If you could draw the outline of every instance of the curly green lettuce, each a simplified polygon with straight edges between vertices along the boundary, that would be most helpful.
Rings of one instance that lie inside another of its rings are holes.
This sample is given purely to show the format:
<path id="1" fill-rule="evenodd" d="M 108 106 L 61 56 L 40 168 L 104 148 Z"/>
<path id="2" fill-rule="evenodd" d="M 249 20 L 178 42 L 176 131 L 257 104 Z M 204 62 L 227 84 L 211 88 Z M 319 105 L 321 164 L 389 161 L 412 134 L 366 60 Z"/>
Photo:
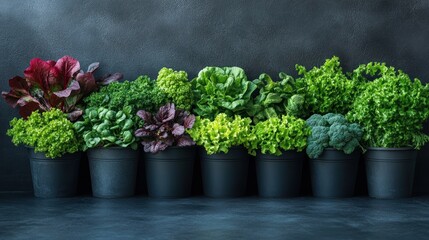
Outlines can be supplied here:
<path id="1" fill-rule="evenodd" d="M 160 90 L 164 92 L 167 97 L 169 103 L 174 103 L 177 109 L 181 109 L 183 110 L 190 111 L 193 104 L 193 94 L 192 85 L 190 81 L 188 81 L 188 74 L 184 71 L 174 71 L 173 69 L 164 67 L 159 71 L 156 83 Z"/>
<path id="2" fill-rule="evenodd" d="M 251 135 L 251 118 L 243 118 L 237 115 L 233 117 L 230 117 L 223 113 L 221 113 L 212 120 L 206 118 L 196 117 L 196 120 L 192 129 L 188 129 L 187 131 L 196 144 L 204 147 L 208 154 L 213 154 L 222 152 L 224 153 L 228 153 L 229 149 L 234 146 L 248 146 Z"/>
<path id="3" fill-rule="evenodd" d="M 258 148 L 263 154 L 281 155 L 282 151 L 293 150 L 301 151 L 307 147 L 307 139 L 310 134 L 310 129 L 304 120 L 290 116 L 281 116 L 281 118 L 277 117 L 273 117 L 261 122 L 258 122 L 253 128 L 251 140 L 250 154 L 255 155 Z"/>
<path id="4" fill-rule="evenodd" d="M 41 152 L 50 158 L 55 158 L 67 153 L 73 153 L 79 151 L 81 147 L 81 141 L 73 125 L 74 124 L 67 119 L 67 115 L 58 109 L 51 109 L 51 110 L 41 113 L 37 111 L 33 112 L 28 118 L 27 120 L 14 118 L 10 123 L 11 128 L 7 132 L 8 136 L 12 137 L 12 142 L 16 145 L 23 144 L 30 147 L 33 147 L 35 152 Z"/>
<path id="5" fill-rule="evenodd" d="M 338 57 L 335 56 L 330 59 L 327 59 L 321 67 L 315 67 L 307 71 L 305 67 L 297 64 L 296 67 L 298 74 L 302 76 L 301 78 L 297 79 L 298 84 L 304 87 L 302 94 L 304 94 L 308 114 L 319 114 L 334 113 L 345 114 L 350 110 L 354 100 L 361 90 L 362 86 L 362 82 L 354 78 L 349 79 L 340 66 L 340 62 Z"/>
<path id="6" fill-rule="evenodd" d="M 400 70 L 396 71 L 393 67 L 389 67 L 384 63 L 371 62 L 365 65 L 361 65 L 353 72 L 353 76 L 367 82 L 363 91 L 354 101 L 351 111 L 347 114 L 347 118 L 351 121 L 359 123 L 364 129 L 364 134 L 363 138 L 365 146 L 374 147 L 384 147 L 388 148 L 409 147 L 420 149 L 423 145 L 429 141 L 429 136 L 423 132 L 423 125 L 429 116 L 429 85 L 421 83 L 419 79 L 412 80 L 409 76 Z"/>

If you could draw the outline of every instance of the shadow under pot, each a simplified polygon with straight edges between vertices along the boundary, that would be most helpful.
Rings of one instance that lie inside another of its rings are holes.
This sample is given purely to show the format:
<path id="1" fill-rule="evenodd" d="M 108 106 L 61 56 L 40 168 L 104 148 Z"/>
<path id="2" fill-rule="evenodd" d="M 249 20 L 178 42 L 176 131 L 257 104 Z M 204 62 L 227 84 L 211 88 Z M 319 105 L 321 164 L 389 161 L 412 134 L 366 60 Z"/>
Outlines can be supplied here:
<path id="1" fill-rule="evenodd" d="M 313 195 L 317 197 L 332 198 L 352 197 L 354 195 L 359 161 L 361 155 L 360 151 L 356 150 L 350 154 L 346 154 L 342 151 L 337 150 L 333 148 L 326 148 L 322 154 L 322 155 L 317 158 L 309 160 L 310 164 L 311 178 Z"/>
<path id="2" fill-rule="evenodd" d="M 202 171 L 203 191 L 206 196 L 218 198 L 239 197 L 246 194 L 249 163 L 249 156 L 246 149 L 243 147 L 233 147 L 229 149 L 228 153 L 220 153 L 209 155 L 207 153 L 203 148 L 201 151 L 201 163 Z"/>
<path id="3" fill-rule="evenodd" d="M 166 150 L 155 153 L 143 153 L 143 157 L 145 162 L 146 178 L 148 190 L 148 194 L 150 197 L 171 198 L 187 197 L 191 195 L 194 164 L 196 155 L 196 151 L 194 147 L 168 147 Z"/>
<path id="4" fill-rule="evenodd" d="M 261 197 L 269 197 L 273 198 L 286 197 L 295 197 L 299 195 L 301 187 L 301 182 L 303 162 L 306 158 L 305 152 L 289 151 L 285 151 L 279 156 L 268 154 L 263 154 L 258 151 L 256 158 L 256 166 L 257 174 L 258 192 Z"/>
<path id="5" fill-rule="evenodd" d="M 44 153 L 38 153 L 34 152 L 34 148 L 28 148 L 34 195 L 40 198 L 48 198 L 71 197 L 76 195 L 78 182 L 80 159 L 81 161 L 81 152 L 78 152 L 70 154 L 69 153 L 57 158 L 47 158 Z"/>
<path id="6" fill-rule="evenodd" d="M 135 189 L 139 152 L 130 148 L 114 147 L 110 147 L 106 148 L 94 148 L 88 150 L 88 159 L 89 163 L 92 189 L 92 193 L 94 197 L 105 198 L 117 198 L 133 196 L 135 193 Z"/>
<path id="7" fill-rule="evenodd" d="M 408 197 L 412 196 L 412 191 L 414 178 L 417 150 L 410 148 L 368 148 L 365 154 L 368 190 L 368 192 L 370 197 L 382 199 L 392 199 Z"/>

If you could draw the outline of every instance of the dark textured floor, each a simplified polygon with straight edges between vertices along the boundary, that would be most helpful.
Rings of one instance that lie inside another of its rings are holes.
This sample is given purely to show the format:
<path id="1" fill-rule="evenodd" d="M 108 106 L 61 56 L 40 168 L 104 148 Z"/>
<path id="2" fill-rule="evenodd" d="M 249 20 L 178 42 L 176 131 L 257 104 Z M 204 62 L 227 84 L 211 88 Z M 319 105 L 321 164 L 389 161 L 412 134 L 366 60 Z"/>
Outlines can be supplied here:
<path id="1" fill-rule="evenodd" d="M 429 196 L 397 200 L 378 200 L 361 197 L 337 200 L 304 197 L 291 199 L 264 199 L 256 197 L 229 199 L 213 199 L 202 197 L 194 197 L 186 199 L 153 199 L 144 196 L 124 199 L 100 199 L 89 197 L 82 197 L 59 199 L 37 199 L 28 194 L 0 193 L 0 239 L 423 239 L 429 239 Z"/>

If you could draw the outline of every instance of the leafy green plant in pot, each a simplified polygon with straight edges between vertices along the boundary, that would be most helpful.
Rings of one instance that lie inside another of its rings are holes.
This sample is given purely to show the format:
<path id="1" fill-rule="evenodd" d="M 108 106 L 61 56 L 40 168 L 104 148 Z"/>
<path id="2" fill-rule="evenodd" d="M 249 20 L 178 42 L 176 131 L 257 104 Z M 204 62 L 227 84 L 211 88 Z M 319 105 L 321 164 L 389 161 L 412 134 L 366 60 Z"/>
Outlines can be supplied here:
<path id="1" fill-rule="evenodd" d="M 327 59 L 323 65 L 319 67 L 313 67 L 312 69 L 308 70 L 303 66 L 297 64 L 296 67 L 298 73 L 301 77 L 296 80 L 296 85 L 298 90 L 298 93 L 303 95 L 305 100 L 305 108 L 304 112 L 310 115 L 313 114 L 321 114 L 334 113 L 345 114 L 350 110 L 354 100 L 362 89 L 362 80 L 358 78 L 352 78 L 344 73 L 340 65 L 340 61 L 338 57 L 335 56 L 330 59 Z"/>
<path id="2" fill-rule="evenodd" d="M 195 121 L 195 116 L 183 110 L 176 109 L 174 104 L 168 103 L 160 108 L 155 115 L 143 110 L 138 111 L 137 114 L 144 122 L 143 126 L 135 131 L 135 136 L 141 138 L 144 151 L 144 158 L 146 166 L 146 172 L 149 196 L 156 197 L 185 197 L 191 195 L 194 163 L 196 155 L 195 151 L 192 146 L 196 144 L 190 137 L 186 130 L 191 129 Z"/>
<path id="3" fill-rule="evenodd" d="M 329 113 L 324 115 L 315 114 L 306 120 L 311 129 L 311 134 L 308 138 L 308 145 L 306 151 L 310 159 L 310 166 L 313 194 L 318 197 L 327 197 L 331 198 L 340 197 L 348 197 L 353 196 L 355 188 L 356 179 L 358 168 L 358 162 L 361 154 L 360 147 L 360 143 L 363 133 L 362 128 L 356 123 L 349 123 L 344 116 L 340 114 Z"/>
<path id="4" fill-rule="evenodd" d="M 82 114 L 81 105 L 83 98 L 92 92 L 97 91 L 99 86 L 106 85 L 121 78 L 122 74 L 118 73 L 106 75 L 103 79 L 96 80 L 93 74 L 100 67 L 98 62 L 92 63 L 88 68 L 87 72 L 81 71 L 79 61 L 69 56 L 65 56 L 56 61 L 49 60 L 45 61 L 36 57 L 30 61 L 30 66 L 24 72 L 24 77 L 16 76 L 9 80 L 10 92 L 2 92 L 2 96 L 8 104 L 15 108 L 18 107 L 21 116 L 26 119 L 36 111 L 41 112 L 57 111 L 59 110 L 66 114 L 67 118 L 72 121 L 76 121 Z M 74 171 L 70 171 L 71 175 L 65 174 L 64 177 L 69 176 L 70 189 L 66 190 L 67 186 L 65 182 L 56 181 L 64 172 L 57 164 L 68 165 L 62 161 L 43 161 L 47 172 L 49 167 L 52 171 L 42 179 L 35 176 L 36 163 L 34 159 L 39 159 L 38 164 L 42 164 L 43 154 L 39 153 L 37 154 L 30 150 L 30 156 L 32 168 L 32 172 L 34 183 L 36 196 L 46 197 L 63 196 L 71 195 L 75 192 Z M 40 151 L 45 152 L 47 157 L 59 157 L 48 149 L 40 149 L 40 146 L 34 146 L 36 151 Z M 54 142 L 53 147 L 58 149 L 69 148 L 68 144 L 62 146 L 58 146 L 62 141 Z M 64 156 L 60 159 L 74 159 L 79 158 L 77 153 L 71 156 Z M 75 169 L 78 160 L 70 160 L 70 168 Z M 64 189 L 59 189 L 55 190 L 55 187 Z M 56 186 L 52 183 L 57 182 Z M 44 183 L 48 184 L 43 187 Z M 30 146 L 32 145 L 22 142 Z"/>
<path id="5" fill-rule="evenodd" d="M 131 107 L 124 107 L 124 109 L 119 111 L 110 110 L 104 107 L 91 107 L 86 109 L 83 115 L 83 119 L 74 123 L 74 126 L 82 137 L 84 141 L 84 149 L 88 151 L 88 158 L 89 162 L 93 195 L 96 197 L 108 198 L 123 197 L 134 195 L 138 160 L 137 139 L 133 133 L 137 126 L 137 120 L 131 113 Z"/>
<path id="6" fill-rule="evenodd" d="M 195 103 L 194 113 L 199 116 L 213 120 L 218 114 L 223 113 L 229 116 L 240 115 L 245 116 L 251 104 L 251 97 L 257 86 L 252 82 L 248 80 L 244 70 L 238 67 L 206 67 L 199 72 L 198 76 L 194 79 L 192 81 L 194 91 Z"/>
<path id="7" fill-rule="evenodd" d="M 304 150 L 307 144 L 307 138 L 310 134 L 310 130 L 304 120 L 290 116 L 282 116 L 280 117 L 273 117 L 261 122 L 257 123 L 252 130 L 249 147 L 251 154 L 255 154 L 256 149 L 256 164 L 259 195 L 265 197 L 289 197 L 296 196 L 300 193 L 301 177 L 303 162 L 306 158 Z"/>
<path id="8" fill-rule="evenodd" d="M 423 124 L 429 116 L 429 85 L 424 85 L 417 79 L 412 80 L 408 75 L 400 70 L 396 71 L 393 67 L 389 67 L 382 63 L 371 63 L 359 66 L 353 73 L 354 77 L 366 80 L 365 90 L 355 99 L 352 110 L 347 114 L 347 118 L 360 124 L 364 129 L 363 142 L 368 149 L 365 155 L 369 196 L 377 198 L 397 198 L 411 196 L 417 150 L 429 141 L 429 136 L 423 133 Z"/>
<path id="9" fill-rule="evenodd" d="M 236 197 L 244 195 L 246 192 L 248 167 L 249 163 L 249 156 L 246 149 L 249 145 L 252 128 L 250 118 L 243 118 L 237 115 L 233 117 L 229 117 L 224 113 L 220 113 L 212 120 L 205 118 L 197 117 L 193 128 L 187 131 L 196 144 L 203 147 L 201 151 L 201 160 L 204 194 L 211 197 Z"/>
<path id="10" fill-rule="evenodd" d="M 51 197 L 67 197 L 76 195 L 81 154 L 81 141 L 71 122 L 67 119 L 67 115 L 60 110 L 55 108 L 42 113 L 35 111 L 26 119 L 20 118 L 21 119 L 13 118 L 10 123 L 11 128 L 7 131 L 7 135 L 12 136 L 12 142 L 16 145 L 23 144 L 29 148 L 30 163 L 34 193 L 36 197 L 48 198 Z"/>
<path id="11" fill-rule="evenodd" d="M 83 120 L 76 122 L 75 126 L 82 135 L 85 142 L 85 149 L 88 149 L 88 156 L 93 192 L 93 196 L 109 198 L 130 196 L 135 193 L 136 177 L 139 162 L 138 139 L 134 135 L 135 130 L 139 127 L 141 121 L 136 114 L 139 108 L 146 109 L 151 111 L 164 101 L 165 97 L 159 91 L 154 82 L 146 76 L 140 76 L 134 81 L 115 82 L 105 87 L 101 88 L 99 92 L 93 93 L 83 100 L 87 103 L 87 107 L 83 115 Z"/>
<path id="12" fill-rule="evenodd" d="M 248 111 L 249 115 L 251 116 L 254 123 L 258 123 L 259 121 L 263 121 L 273 117 L 280 117 L 285 114 L 298 117 L 305 115 L 304 110 L 305 110 L 304 101 L 304 95 L 297 93 L 302 91 L 291 76 L 287 75 L 284 73 L 280 73 L 279 76 L 281 80 L 274 82 L 268 74 L 262 73 L 257 80 L 252 81 L 257 87 L 258 92 L 255 97 Z"/>

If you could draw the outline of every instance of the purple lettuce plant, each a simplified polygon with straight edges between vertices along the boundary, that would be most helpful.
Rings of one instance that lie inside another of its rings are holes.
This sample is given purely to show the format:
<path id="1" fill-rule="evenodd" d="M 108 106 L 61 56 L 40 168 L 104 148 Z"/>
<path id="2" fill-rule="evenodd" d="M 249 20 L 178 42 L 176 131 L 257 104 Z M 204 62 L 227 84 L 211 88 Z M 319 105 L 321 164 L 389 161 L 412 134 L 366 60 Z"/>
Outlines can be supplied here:
<path id="1" fill-rule="evenodd" d="M 30 61 L 30 65 L 24 72 L 24 77 L 16 76 L 9 80 L 10 91 L 1 93 L 6 102 L 14 108 L 18 106 L 20 115 L 25 119 L 33 112 L 37 110 L 44 112 L 54 108 L 60 109 L 62 112 L 67 113 L 70 120 L 74 121 L 82 115 L 83 111 L 76 106 L 85 96 L 98 89 L 98 85 L 106 85 L 122 78 L 122 74 L 118 73 L 107 75 L 102 79 L 96 80 L 93 74 L 99 67 L 99 63 L 96 62 L 89 65 L 87 72 L 81 71 L 79 61 L 69 56 L 65 56 L 56 61 L 49 60 L 45 61 L 39 58 L 35 58 Z"/>
<path id="2" fill-rule="evenodd" d="M 154 115 L 149 112 L 142 110 L 138 111 L 137 115 L 145 121 L 143 127 L 135 131 L 135 137 L 142 137 L 142 143 L 145 152 L 157 153 L 157 152 L 165 150 L 168 146 L 177 146 L 182 147 L 195 145 L 195 143 L 186 131 L 187 129 L 191 129 L 193 127 L 195 120 L 195 116 L 183 110 L 176 109 L 174 103 L 169 103 L 159 108 L 161 109 Z"/>

